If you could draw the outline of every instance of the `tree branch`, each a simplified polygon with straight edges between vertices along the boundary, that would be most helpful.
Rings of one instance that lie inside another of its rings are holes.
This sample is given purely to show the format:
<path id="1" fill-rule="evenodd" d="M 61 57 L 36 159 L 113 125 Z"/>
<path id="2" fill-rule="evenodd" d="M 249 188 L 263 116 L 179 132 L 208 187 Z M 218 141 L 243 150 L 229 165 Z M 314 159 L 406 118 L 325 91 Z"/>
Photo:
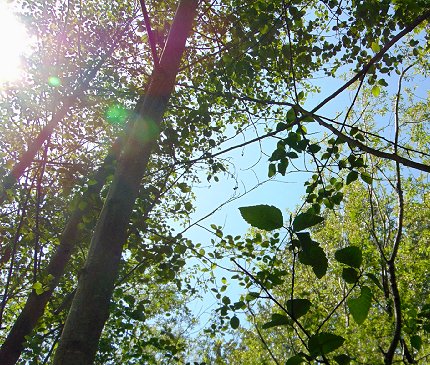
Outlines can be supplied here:
<path id="1" fill-rule="evenodd" d="M 148 38 L 155 67 L 157 67 L 159 63 L 159 59 L 157 54 L 156 45 L 156 44 L 152 30 L 150 21 L 148 13 L 145 2 L 144 0 L 140 0 L 140 4 L 141 6 L 144 19 L 144 21 L 148 36 Z"/>
<path id="2" fill-rule="evenodd" d="M 399 162 L 396 162 L 396 188 L 398 199 L 398 206 L 397 229 L 390 258 L 387 263 L 390 277 L 390 284 L 393 297 L 395 320 L 395 328 L 392 340 L 388 350 L 385 356 L 385 364 L 390 365 L 392 364 L 395 351 L 401 338 L 402 322 L 401 300 L 396 277 L 396 267 L 395 262 L 398 252 L 402 236 L 404 212 L 404 200 L 401 182 L 401 172 Z M 396 155 L 400 131 L 399 114 L 399 106 L 401 95 L 402 80 L 405 74 L 412 66 L 412 65 L 402 71 L 404 72 L 400 75 L 395 107 L 395 131 L 394 152 Z"/>
<path id="3" fill-rule="evenodd" d="M 397 42 L 404 36 L 410 32 L 414 29 L 420 24 L 424 21 L 430 18 L 430 11 L 428 11 L 423 14 L 414 20 L 411 24 L 407 26 L 400 32 L 391 39 L 359 72 L 346 83 L 328 97 L 321 102 L 315 107 L 311 111 L 311 113 L 314 113 L 346 89 L 356 81 L 361 78 L 365 76 L 371 67 L 380 60 L 387 51 Z"/>
<path id="4" fill-rule="evenodd" d="M 408 159 L 398 155 L 397 153 L 389 153 L 378 150 L 368 146 L 361 142 L 341 132 L 334 127 L 330 124 L 326 122 L 319 116 L 301 109 L 302 112 L 314 118 L 318 123 L 320 125 L 330 130 L 334 134 L 347 142 L 352 146 L 356 147 L 363 151 L 378 157 L 391 160 L 403 165 L 419 170 L 426 172 L 430 172 L 430 166 Z"/>
<path id="5" fill-rule="evenodd" d="M 65 117 L 72 107 L 87 88 L 107 59 L 111 56 L 118 44 L 118 40 L 125 32 L 131 22 L 131 18 L 118 35 L 109 48 L 106 53 L 93 68 L 89 70 L 87 74 L 73 92 L 68 96 L 63 99 L 62 107 L 53 115 L 51 119 L 42 129 L 39 133 L 36 138 L 33 139 L 25 152 L 19 157 L 19 162 L 14 165 L 8 175 L 6 175 L 0 184 L 0 206 L 7 199 L 7 190 L 12 188 L 30 165 L 45 141 L 49 138 L 63 118 Z"/>
<path id="6" fill-rule="evenodd" d="M 278 365 L 280 365 L 280 364 L 276 358 L 265 340 L 260 331 L 257 325 L 255 315 L 251 308 L 249 304 L 247 304 L 247 307 L 253 318 L 253 324 L 255 329 L 257 333 L 259 338 L 263 345 L 269 353 L 270 356 L 274 362 Z"/>

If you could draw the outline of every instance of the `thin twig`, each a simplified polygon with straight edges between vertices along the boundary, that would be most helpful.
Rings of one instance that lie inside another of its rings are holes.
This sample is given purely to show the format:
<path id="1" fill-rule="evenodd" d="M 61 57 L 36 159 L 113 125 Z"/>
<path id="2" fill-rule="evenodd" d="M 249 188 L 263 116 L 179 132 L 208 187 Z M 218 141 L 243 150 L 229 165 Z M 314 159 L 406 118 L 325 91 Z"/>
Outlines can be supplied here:
<path id="1" fill-rule="evenodd" d="M 388 42 L 382 48 L 357 74 L 341 87 L 317 105 L 310 113 L 314 113 L 346 89 L 356 81 L 361 78 L 365 76 L 371 67 L 379 61 L 390 48 L 404 36 L 413 30 L 424 21 L 430 18 L 430 11 L 428 11 L 423 14 L 415 19 L 411 24 L 405 27 L 402 31 L 397 34 Z"/>
<path id="2" fill-rule="evenodd" d="M 260 340 L 266 349 L 269 353 L 273 361 L 278 365 L 280 365 L 280 364 L 276 358 L 265 340 L 260 331 L 256 323 L 255 319 L 255 315 L 252 310 L 248 303 L 247 306 L 247 307 L 253 318 L 253 324 L 256 331 Z"/>
<path id="3" fill-rule="evenodd" d="M 298 320 L 292 316 L 290 312 L 275 298 L 273 296 L 263 284 L 252 274 L 237 262 L 236 260 L 232 259 L 232 262 L 239 267 L 242 271 L 244 273 L 248 276 L 258 285 L 259 285 L 269 298 L 271 300 L 290 317 L 297 326 L 302 330 L 305 335 L 309 338 L 311 337 L 310 333 L 306 330 Z M 304 345 L 306 346 L 305 342 Z"/>

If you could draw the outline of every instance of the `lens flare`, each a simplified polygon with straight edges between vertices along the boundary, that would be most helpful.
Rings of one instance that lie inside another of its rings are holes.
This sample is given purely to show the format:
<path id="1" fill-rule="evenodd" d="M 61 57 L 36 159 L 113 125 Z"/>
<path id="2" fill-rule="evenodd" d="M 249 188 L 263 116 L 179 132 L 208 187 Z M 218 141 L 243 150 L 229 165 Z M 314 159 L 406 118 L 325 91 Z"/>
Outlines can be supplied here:
<path id="1" fill-rule="evenodd" d="M 48 84 L 53 87 L 57 87 L 61 86 L 61 82 L 60 78 L 59 78 L 55 76 L 52 76 L 48 78 Z"/>
<path id="2" fill-rule="evenodd" d="M 127 110 L 122 106 L 118 104 L 117 104 L 110 106 L 106 112 L 106 119 L 110 124 L 123 125 L 127 119 L 127 118 L 129 114 Z"/>

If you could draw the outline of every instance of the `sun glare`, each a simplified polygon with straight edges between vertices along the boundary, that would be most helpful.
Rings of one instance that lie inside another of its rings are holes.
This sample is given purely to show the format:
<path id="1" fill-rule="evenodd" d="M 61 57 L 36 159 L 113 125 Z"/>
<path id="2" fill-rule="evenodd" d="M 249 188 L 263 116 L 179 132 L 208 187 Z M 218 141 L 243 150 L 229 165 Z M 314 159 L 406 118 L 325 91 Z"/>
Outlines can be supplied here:
<path id="1" fill-rule="evenodd" d="M 22 55 L 29 43 L 29 37 L 24 26 L 14 14 L 12 5 L 7 4 L 4 0 L 0 0 L 0 87 L 6 83 L 16 80 L 21 76 L 22 68 L 20 56 Z"/>

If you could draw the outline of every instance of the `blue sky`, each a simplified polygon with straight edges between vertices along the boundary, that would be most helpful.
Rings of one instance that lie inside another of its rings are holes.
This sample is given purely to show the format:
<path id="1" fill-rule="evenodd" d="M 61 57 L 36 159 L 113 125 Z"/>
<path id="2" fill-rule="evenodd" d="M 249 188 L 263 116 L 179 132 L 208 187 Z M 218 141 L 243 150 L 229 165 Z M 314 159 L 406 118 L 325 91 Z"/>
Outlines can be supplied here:
<path id="1" fill-rule="evenodd" d="M 285 177 L 279 174 L 268 180 L 268 158 L 276 147 L 277 140 L 272 138 L 261 141 L 261 146 L 257 143 L 230 152 L 225 157 L 231 158 L 232 166 L 231 172 L 236 176 L 237 180 L 222 174 L 218 175 L 221 181 L 208 183 L 205 175 L 200 176 L 202 183 L 193 188 L 196 198 L 195 204 L 196 210 L 192 215 L 191 222 L 201 219 L 211 212 L 222 203 L 227 201 L 233 196 L 238 196 L 248 191 L 245 195 L 226 204 L 212 215 L 199 223 L 210 230 L 210 224 L 221 226 L 225 235 L 230 234 L 234 236 L 246 234 L 251 226 L 242 219 L 238 207 L 262 204 L 274 205 L 283 211 L 284 219 L 288 219 L 288 212 L 292 212 L 301 204 L 305 191 L 304 182 L 310 177 L 308 173 L 295 172 L 290 164 Z M 218 302 L 211 291 L 203 295 L 203 299 L 192 302 L 191 307 L 195 315 L 200 317 L 202 327 L 211 317 L 211 310 L 217 308 Z M 327 96 L 343 85 L 344 81 L 331 78 L 316 79 L 315 84 L 322 88 L 322 93 L 312 97 L 305 103 L 305 108 L 311 109 Z M 202 243 L 202 246 L 210 250 L 211 239 L 219 239 L 207 230 L 198 226 L 194 226 L 186 232 L 185 236 L 195 243 Z M 347 106 L 352 99 L 350 92 L 344 92 L 321 110 L 324 115 L 334 117 L 336 112 Z M 243 293 L 243 289 L 233 282 L 225 293 L 234 300 Z M 219 282 L 224 275 L 227 279 L 232 275 L 219 268 L 215 274 Z M 244 138 L 242 136 L 230 141 L 228 146 L 221 146 L 220 150 L 243 142 Z M 303 158 L 301 157 L 293 162 L 299 168 L 303 168 Z M 246 139 L 256 138 L 255 131 L 245 134 Z M 231 266 L 230 262 L 222 262 L 227 266 Z M 319 130 L 319 126 L 314 126 L 315 130 Z M 265 132 L 259 131 L 260 135 Z"/>

